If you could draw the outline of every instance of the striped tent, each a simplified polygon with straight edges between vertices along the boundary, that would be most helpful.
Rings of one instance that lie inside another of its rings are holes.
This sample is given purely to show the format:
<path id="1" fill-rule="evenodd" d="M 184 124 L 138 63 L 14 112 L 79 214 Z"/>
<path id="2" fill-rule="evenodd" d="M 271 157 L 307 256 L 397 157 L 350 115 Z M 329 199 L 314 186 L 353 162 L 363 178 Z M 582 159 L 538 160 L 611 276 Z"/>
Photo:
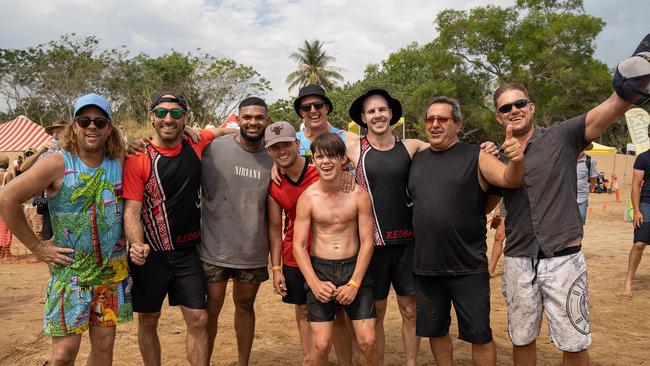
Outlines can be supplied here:
<path id="1" fill-rule="evenodd" d="M 13 151 L 23 151 L 31 147 L 39 147 L 51 138 L 49 134 L 48 135 L 43 127 L 33 122 L 24 116 L 20 116 L 13 120 L 0 125 L 0 152 Z"/>

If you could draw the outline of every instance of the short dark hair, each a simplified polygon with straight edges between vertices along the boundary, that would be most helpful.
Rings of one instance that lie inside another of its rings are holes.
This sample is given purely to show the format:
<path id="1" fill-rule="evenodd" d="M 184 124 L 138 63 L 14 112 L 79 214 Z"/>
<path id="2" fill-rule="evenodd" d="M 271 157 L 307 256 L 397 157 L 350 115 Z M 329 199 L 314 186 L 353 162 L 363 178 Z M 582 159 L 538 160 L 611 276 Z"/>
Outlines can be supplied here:
<path id="1" fill-rule="evenodd" d="M 268 107 L 264 100 L 258 97 L 257 97 L 251 96 L 253 97 L 248 97 L 241 101 L 238 107 L 238 109 L 242 109 L 243 107 L 254 106 L 260 106 L 264 108 L 266 110 L 268 110 Z"/>
<path id="2" fill-rule="evenodd" d="M 332 157 L 341 158 L 346 156 L 346 149 L 345 144 L 337 134 L 329 132 L 321 134 L 314 139 L 310 147 L 313 154 L 317 152 L 328 157 Z"/>
<path id="3" fill-rule="evenodd" d="M 497 102 L 500 96 L 505 92 L 509 90 L 518 90 L 524 93 L 527 99 L 530 100 L 529 93 L 527 87 L 523 83 L 513 82 L 509 82 L 499 86 L 495 91 L 493 95 L 493 102 L 496 109 L 498 107 Z"/>
<path id="4" fill-rule="evenodd" d="M 459 104 L 458 100 L 444 96 L 437 96 L 432 99 L 428 105 L 425 111 L 425 117 L 428 110 L 433 104 L 446 104 L 452 106 L 452 117 L 454 121 L 458 123 L 462 123 L 462 115 Z"/>

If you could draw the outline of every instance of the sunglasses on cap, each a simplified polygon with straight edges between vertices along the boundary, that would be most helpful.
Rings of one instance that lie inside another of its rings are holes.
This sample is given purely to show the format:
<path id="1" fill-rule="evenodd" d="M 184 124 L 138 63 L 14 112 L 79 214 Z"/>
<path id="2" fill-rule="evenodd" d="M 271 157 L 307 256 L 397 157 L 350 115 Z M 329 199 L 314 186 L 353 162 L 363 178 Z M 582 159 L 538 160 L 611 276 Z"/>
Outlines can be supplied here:
<path id="1" fill-rule="evenodd" d="M 433 123 L 437 120 L 440 123 L 445 123 L 453 119 L 452 117 L 438 116 L 434 116 L 436 115 L 432 116 L 427 116 L 424 118 L 424 122 L 429 123 Z"/>
<path id="2" fill-rule="evenodd" d="M 498 108 L 498 112 L 503 114 L 511 112 L 513 106 L 517 108 L 518 109 L 522 109 L 532 102 L 526 99 L 520 99 L 518 100 L 517 100 L 512 103 L 505 104 L 501 106 Z"/>
<path id="3" fill-rule="evenodd" d="M 107 118 L 103 117 L 99 117 L 92 119 L 89 117 L 79 116 L 81 117 L 75 117 L 75 121 L 79 126 L 83 128 L 88 128 L 92 122 L 93 124 L 94 122 L 95 127 L 99 129 L 105 128 L 107 124 L 111 122 L 111 120 Z"/>
<path id="4" fill-rule="evenodd" d="M 162 119 L 166 117 L 168 113 L 171 115 L 171 118 L 176 119 L 181 119 L 185 112 L 183 109 L 178 108 L 170 109 L 160 108 L 156 108 L 152 110 L 156 118 Z"/>
<path id="5" fill-rule="evenodd" d="M 316 109 L 314 110 L 319 110 L 323 108 L 326 102 L 320 101 L 318 102 L 317 102 L 305 104 L 300 105 L 300 109 L 304 112 L 310 112 L 312 108 L 312 106 Z"/>

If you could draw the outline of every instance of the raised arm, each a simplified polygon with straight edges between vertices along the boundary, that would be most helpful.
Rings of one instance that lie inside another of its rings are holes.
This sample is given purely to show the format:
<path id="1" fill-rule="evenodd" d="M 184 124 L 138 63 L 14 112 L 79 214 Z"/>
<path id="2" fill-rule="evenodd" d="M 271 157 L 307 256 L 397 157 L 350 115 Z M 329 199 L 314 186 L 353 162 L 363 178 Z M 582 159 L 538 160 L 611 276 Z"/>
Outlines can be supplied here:
<path id="1" fill-rule="evenodd" d="M 592 141 L 599 136 L 629 109 L 632 105 L 619 97 L 616 93 L 613 93 L 607 100 L 590 110 L 587 114 L 585 124 L 585 137 L 588 141 Z"/>
<path id="2" fill-rule="evenodd" d="M 35 164 L 39 157 L 47 151 L 52 148 L 52 142 L 51 140 L 40 146 L 38 150 L 32 155 L 26 158 L 25 159 L 21 165 L 21 171 L 25 172 Z"/>
<path id="3" fill-rule="evenodd" d="M 41 241 L 36 235 L 28 223 L 22 205 L 23 203 L 45 190 L 51 196 L 57 193 L 61 184 L 64 175 L 65 165 L 63 157 L 58 154 L 53 154 L 41 160 L 30 169 L 13 180 L 3 188 L 0 197 L 0 214 L 3 218 L 7 226 L 20 241 L 40 260 L 51 266 L 62 266 L 74 263 L 73 259 L 65 255 L 74 251 L 69 248 L 60 248 L 53 245 L 51 241 Z"/>
<path id="4" fill-rule="evenodd" d="M 278 203 L 273 199 L 271 195 L 268 195 L 267 200 L 268 232 L 270 247 L 272 271 L 273 275 L 273 283 L 275 292 L 282 296 L 286 296 L 286 292 L 285 279 L 281 270 L 282 258 L 282 248 L 283 244 L 282 239 L 282 209 Z"/>
<path id="5" fill-rule="evenodd" d="M 520 186 L 525 172 L 524 156 L 523 149 L 517 139 L 513 138 L 512 133 L 512 126 L 508 125 L 506 129 L 506 139 L 502 146 L 503 152 L 509 160 L 507 165 L 504 164 L 495 157 L 487 153 L 483 150 L 480 150 L 479 157 L 479 177 L 483 177 L 488 183 L 496 186 L 506 188 L 516 188 Z M 482 182 L 483 189 L 487 191 L 487 185 Z"/>

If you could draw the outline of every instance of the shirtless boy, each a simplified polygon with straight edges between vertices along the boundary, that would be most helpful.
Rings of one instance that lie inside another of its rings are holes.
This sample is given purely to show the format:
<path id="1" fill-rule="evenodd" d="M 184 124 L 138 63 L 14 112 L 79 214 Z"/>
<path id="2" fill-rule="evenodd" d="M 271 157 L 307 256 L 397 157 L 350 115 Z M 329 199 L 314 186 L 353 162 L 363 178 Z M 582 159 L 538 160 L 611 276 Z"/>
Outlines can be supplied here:
<path id="1" fill-rule="evenodd" d="M 311 146 L 314 162 L 321 179 L 309 187 L 298 200 L 296 221 L 294 227 L 294 240 L 293 253 L 309 287 L 307 295 L 308 319 L 312 333 L 311 362 L 316 365 L 327 365 L 327 357 L 332 344 L 333 322 L 337 306 L 342 306 L 350 317 L 361 353 L 363 365 L 375 364 L 375 321 L 376 315 L 370 280 L 363 279 L 373 252 L 373 230 L 370 198 L 365 190 L 358 189 L 345 193 L 340 190 L 342 167 L 346 160 L 345 145 L 335 133 L 323 133 L 316 138 Z M 311 258 L 306 249 L 307 239 L 311 228 Z"/>

